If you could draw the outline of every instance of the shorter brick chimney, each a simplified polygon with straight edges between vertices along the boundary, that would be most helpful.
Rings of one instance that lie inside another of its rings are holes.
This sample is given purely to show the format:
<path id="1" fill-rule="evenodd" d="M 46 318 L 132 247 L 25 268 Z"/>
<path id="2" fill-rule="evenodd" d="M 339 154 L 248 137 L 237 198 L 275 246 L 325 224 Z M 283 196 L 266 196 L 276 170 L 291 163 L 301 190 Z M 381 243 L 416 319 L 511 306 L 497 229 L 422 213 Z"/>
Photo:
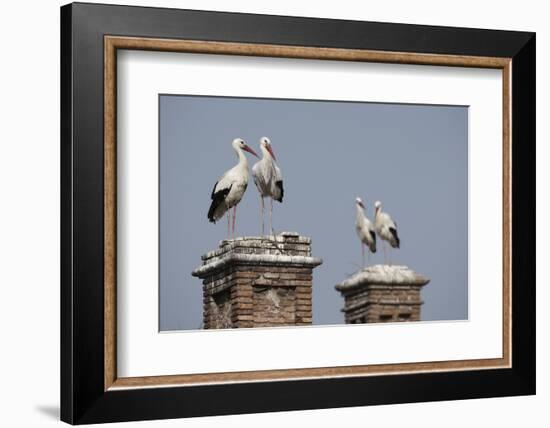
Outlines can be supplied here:
<path id="1" fill-rule="evenodd" d="M 429 279 L 411 270 L 405 266 L 375 265 L 360 270 L 339 284 L 335 288 L 341 293 L 345 300 L 344 308 L 342 310 L 345 314 L 345 324 L 410 321 L 419 321 L 422 302 L 420 294 L 421 288 L 428 283 Z"/>
<path id="2" fill-rule="evenodd" d="M 202 256 L 203 264 L 191 273 L 203 280 L 203 329 L 265 327 L 299 325 L 310 325 L 312 321 L 312 270 L 322 263 L 322 259 L 311 256 L 311 239 L 292 232 L 284 232 L 275 236 L 251 237 L 241 237 L 221 242 L 219 248 Z"/>

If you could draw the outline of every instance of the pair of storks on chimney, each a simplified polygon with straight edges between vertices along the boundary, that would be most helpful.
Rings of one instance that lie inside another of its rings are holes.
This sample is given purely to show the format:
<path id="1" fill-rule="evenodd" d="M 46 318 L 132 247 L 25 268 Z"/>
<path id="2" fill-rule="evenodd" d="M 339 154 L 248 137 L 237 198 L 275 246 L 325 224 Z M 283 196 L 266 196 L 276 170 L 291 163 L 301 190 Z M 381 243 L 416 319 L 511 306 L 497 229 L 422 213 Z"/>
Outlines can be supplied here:
<path id="1" fill-rule="evenodd" d="M 389 214 L 382 212 L 381 201 L 376 201 L 374 205 L 375 209 L 374 219 L 374 223 L 369 220 L 365 214 L 365 207 L 361 199 L 362 198 L 356 197 L 356 231 L 361 243 L 361 247 L 363 259 L 363 264 L 365 264 L 365 245 L 372 253 L 376 253 L 376 234 L 384 241 L 389 243 L 392 248 L 400 248 L 400 240 L 397 233 L 397 226 Z M 386 260 L 386 247 L 383 243 L 384 253 L 384 257 Z"/>
<path id="2" fill-rule="evenodd" d="M 244 150 L 258 157 L 254 150 L 247 145 L 241 138 L 237 138 L 232 141 L 232 146 L 238 157 L 238 163 L 219 178 L 212 191 L 211 197 L 212 201 L 208 213 L 208 219 L 214 223 L 227 213 L 228 225 L 228 235 L 235 237 L 236 209 L 248 186 L 248 162 Z M 262 236 L 264 232 L 264 198 L 270 198 L 270 231 L 273 235 L 272 218 L 273 200 L 282 202 L 284 194 L 282 172 L 276 164 L 276 158 L 269 138 L 263 137 L 259 140 L 263 158 L 252 167 L 252 175 L 260 196 L 262 224 Z M 376 235 L 390 244 L 392 248 L 399 248 L 400 244 L 396 224 L 388 214 L 383 212 L 379 200 L 375 204 L 375 212 L 374 225 L 365 215 L 365 206 L 360 198 L 356 198 L 356 230 L 361 243 L 363 261 L 365 265 L 365 245 L 372 253 L 376 252 Z M 386 259 L 386 250 L 384 246 L 384 253 Z"/>
<path id="3" fill-rule="evenodd" d="M 237 138 L 231 143 L 238 157 L 238 163 L 220 177 L 214 186 L 211 196 L 212 201 L 208 214 L 208 219 L 214 223 L 227 213 L 228 223 L 228 235 L 235 236 L 236 209 L 247 188 L 248 182 L 248 162 L 244 150 L 258 157 L 254 150 L 247 145 L 244 140 Z M 252 168 L 253 179 L 259 193 L 261 202 L 262 236 L 264 232 L 264 198 L 268 197 L 270 201 L 270 232 L 273 233 L 272 220 L 273 200 L 282 202 L 284 193 L 282 176 L 281 171 L 276 164 L 276 158 L 272 148 L 270 140 L 263 136 L 260 140 L 260 146 L 263 156 Z"/>

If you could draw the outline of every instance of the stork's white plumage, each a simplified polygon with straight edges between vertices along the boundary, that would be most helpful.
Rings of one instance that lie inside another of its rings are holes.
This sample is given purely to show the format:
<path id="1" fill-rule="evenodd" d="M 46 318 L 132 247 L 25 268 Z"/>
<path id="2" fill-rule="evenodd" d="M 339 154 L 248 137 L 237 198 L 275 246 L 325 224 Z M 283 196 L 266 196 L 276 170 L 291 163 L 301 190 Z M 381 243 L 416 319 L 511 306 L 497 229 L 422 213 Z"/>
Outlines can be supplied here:
<path id="1" fill-rule="evenodd" d="M 235 233 L 236 214 L 236 206 L 241 200 L 246 190 L 248 183 L 248 161 L 243 151 L 247 151 L 258 157 L 256 153 L 240 138 L 235 138 L 231 144 L 238 157 L 238 163 L 220 177 L 214 186 L 211 196 L 212 201 L 207 215 L 209 220 L 214 223 L 222 217 L 227 211 L 228 215 L 228 235 L 231 228 L 233 233 Z M 231 222 L 231 208 L 233 208 L 233 217 Z"/>
<path id="2" fill-rule="evenodd" d="M 376 233 L 375 228 L 372 222 L 366 217 L 365 212 L 365 208 L 361 198 L 357 197 L 356 200 L 356 220 L 355 225 L 357 234 L 361 242 L 362 255 L 363 259 L 363 265 L 365 265 L 365 244 L 373 254 L 376 252 Z"/>
<path id="3" fill-rule="evenodd" d="M 381 239 L 389 243 L 392 248 L 400 248 L 400 240 L 397 233 L 397 226 L 388 213 L 382 212 L 382 206 L 380 201 L 375 201 L 375 228 L 378 235 Z M 384 251 L 385 253 L 385 246 Z"/>
<path id="4" fill-rule="evenodd" d="M 252 171 L 254 182 L 260 194 L 261 210 L 262 236 L 264 233 L 264 197 L 270 198 L 270 230 L 273 234 L 272 220 L 273 200 L 275 200 L 282 203 L 284 194 L 282 172 L 276 164 L 276 158 L 273 151 L 270 140 L 266 137 L 260 138 L 260 147 L 263 155 L 262 159 L 253 166 Z"/>

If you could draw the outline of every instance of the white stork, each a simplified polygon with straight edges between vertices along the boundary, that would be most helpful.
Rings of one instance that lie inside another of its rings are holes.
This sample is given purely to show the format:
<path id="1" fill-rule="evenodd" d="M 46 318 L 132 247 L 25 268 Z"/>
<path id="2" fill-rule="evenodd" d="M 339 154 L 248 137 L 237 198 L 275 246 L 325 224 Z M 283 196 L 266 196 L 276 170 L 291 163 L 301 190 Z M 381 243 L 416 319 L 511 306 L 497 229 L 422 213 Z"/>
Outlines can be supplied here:
<path id="1" fill-rule="evenodd" d="M 400 240 L 397 233 L 397 226 L 388 213 L 382 212 L 382 206 L 380 201 L 375 201 L 375 225 L 376 231 L 381 239 L 389 243 L 392 248 L 400 248 Z M 386 259 L 386 248 L 384 245 L 384 255 Z"/>
<path id="2" fill-rule="evenodd" d="M 276 164 L 276 158 L 273 151 L 270 140 L 266 137 L 260 138 L 260 147 L 263 154 L 262 159 L 255 164 L 252 169 L 253 178 L 260 195 L 261 205 L 262 236 L 264 233 L 264 197 L 270 198 L 270 230 L 273 235 L 272 219 L 273 205 L 273 199 L 282 203 L 284 193 L 283 186 L 283 180 L 281 171 Z"/>
<path id="3" fill-rule="evenodd" d="M 365 265 L 365 244 L 373 254 L 376 252 L 376 233 L 375 228 L 373 224 L 366 216 L 364 212 L 365 208 L 361 198 L 357 197 L 355 201 L 356 203 L 356 220 L 355 225 L 357 234 L 361 242 L 361 246 L 362 254 L 363 265 Z"/>
<path id="4" fill-rule="evenodd" d="M 246 151 L 258 157 L 256 153 L 240 138 L 235 138 L 232 143 L 232 146 L 238 157 L 238 163 L 219 178 L 213 188 L 211 196 L 212 201 L 207 215 L 210 222 L 214 223 L 222 217 L 227 211 L 228 225 L 228 235 L 230 235 L 230 229 L 235 236 L 236 210 L 236 206 L 241 200 L 246 190 L 248 182 L 248 161 L 243 151 Z M 233 208 L 233 216 L 231 222 L 231 208 Z"/>

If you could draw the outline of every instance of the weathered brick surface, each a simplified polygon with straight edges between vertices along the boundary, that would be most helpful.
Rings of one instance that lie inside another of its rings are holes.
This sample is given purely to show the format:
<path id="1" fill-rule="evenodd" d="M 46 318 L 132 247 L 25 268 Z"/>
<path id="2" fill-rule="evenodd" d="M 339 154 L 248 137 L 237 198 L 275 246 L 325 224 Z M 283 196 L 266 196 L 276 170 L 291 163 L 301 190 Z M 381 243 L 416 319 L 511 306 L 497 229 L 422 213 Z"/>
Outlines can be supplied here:
<path id="1" fill-rule="evenodd" d="M 264 327 L 295 325 L 307 325 L 312 323 L 312 270 L 323 261 L 311 256 L 311 240 L 294 233 L 284 232 L 280 235 L 264 237 L 247 237 L 222 241 L 219 248 L 202 256 L 203 264 L 192 273 L 203 280 L 203 325 L 205 329 Z"/>
<path id="2" fill-rule="evenodd" d="M 386 266 L 378 265 L 362 269 L 335 287 L 344 296 L 345 304 L 342 310 L 345 314 L 345 320 L 346 324 L 362 323 L 417 321 L 421 319 L 421 288 L 429 282 L 428 278 L 418 274 L 404 266 Z"/>

